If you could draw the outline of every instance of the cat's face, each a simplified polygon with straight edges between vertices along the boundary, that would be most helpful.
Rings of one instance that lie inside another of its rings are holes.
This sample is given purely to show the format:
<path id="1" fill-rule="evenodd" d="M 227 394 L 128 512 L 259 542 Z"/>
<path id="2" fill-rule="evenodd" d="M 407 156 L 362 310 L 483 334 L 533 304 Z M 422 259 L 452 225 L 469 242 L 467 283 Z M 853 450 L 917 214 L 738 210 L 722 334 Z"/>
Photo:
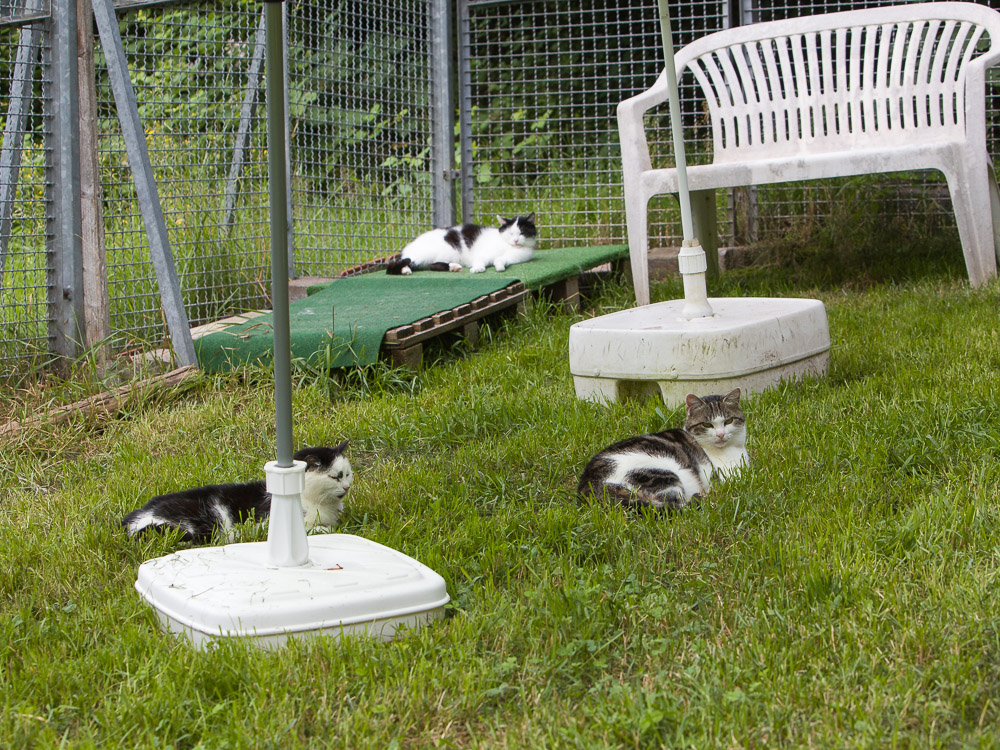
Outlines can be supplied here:
<path id="1" fill-rule="evenodd" d="M 700 397 L 690 394 L 686 398 L 687 413 L 685 427 L 702 445 L 717 450 L 730 447 L 743 447 L 746 439 L 746 432 L 744 415 L 739 405 L 740 389 L 738 388 L 723 396 L 715 395 Z"/>
<path id="2" fill-rule="evenodd" d="M 313 493 L 317 492 L 324 496 L 331 496 L 335 498 L 341 498 L 347 494 L 353 482 L 353 471 L 346 455 L 347 441 L 332 448 L 324 447 L 303 448 L 294 455 L 294 459 L 306 462 L 305 484 Z"/>
<path id="3" fill-rule="evenodd" d="M 496 216 L 499 223 L 499 233 L 506 243 L 514 247 L 524 247 L 534 249 L 537 241 L 537 230 L 534 223 L 535 216 L 533 212 L 528 215 L 511 218 L 505 218 L 500 215 Z"/>

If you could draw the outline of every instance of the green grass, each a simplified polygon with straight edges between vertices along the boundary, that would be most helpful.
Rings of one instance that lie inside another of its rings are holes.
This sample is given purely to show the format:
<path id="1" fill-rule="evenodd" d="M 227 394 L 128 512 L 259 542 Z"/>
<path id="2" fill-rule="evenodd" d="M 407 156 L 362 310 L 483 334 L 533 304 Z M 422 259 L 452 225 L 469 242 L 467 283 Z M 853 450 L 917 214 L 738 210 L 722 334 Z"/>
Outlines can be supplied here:
<path id="1" fill-rule="evenodd" d="M 272 455 L 272 386 L 267 372 L 202 378 L 182 391 L 137 398 L 115 419 L 33 429 L 0 449 L 0 744 L 11 747 L 479 747 L 994 747 L 1000 743 L 1000 615 L 997 610 L 1000 449 L 998 283 L 970 290 L 955 246 L 884 250 L 884 260 L 854 237 L 843 253 L 861 262 L 849 272 L 832 267 L 824 252 L 801 244 L 787 250 L 794 265 L 737 271 L 712 284 L 712 294 L 815 295 L 827 304 L 833 347 L 828 377 L 778 388 L 746 400 L 753 466 L 743 481 L 718 487 L 699 508 L 667 516 L 626 513 L 574 495 L 575 481 L 588 456 L 614 439 L 682 421 L 656 400 L 599 406 L 575 400 L 565 352 L 569 326 L 581 317 L 537 305 L 515 323 L 490 334 L 473 354 L 442 353 L 437 365 L 418 374 L 376 368 L 331 380 L 322 372 L 299 371 L 294 401 L 298 445 L 349 439 L 357 478 L 340 531 L 364 536 L 416 557 L 445 576 L 452 599 L 446 619 L 391 643 L 320 640 L 266 653 L 238 640 L 201 653 L 161 631 L 132 586 L 138 564 L 177 547 L 169 538 L 127 539 L 112 523 L 151 494 L 213 481 L 257 478 Z M 628 289 L 610 284 L 582 315 L 600 314 L 628 305 Z M 44 395 L 18 392 L 8 413 L 26 412 Z M 679 285 L 654 285 L 654 299 L 676 297 Z M 242 538 L 262 539 L 265 531 L 250 527 Z"/>

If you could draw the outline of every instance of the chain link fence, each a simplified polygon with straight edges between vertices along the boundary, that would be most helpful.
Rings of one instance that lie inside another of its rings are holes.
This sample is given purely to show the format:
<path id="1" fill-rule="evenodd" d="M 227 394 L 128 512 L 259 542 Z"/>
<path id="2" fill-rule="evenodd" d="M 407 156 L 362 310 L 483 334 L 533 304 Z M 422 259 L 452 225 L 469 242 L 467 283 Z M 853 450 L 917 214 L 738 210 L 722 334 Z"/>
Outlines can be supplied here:
<path id="1" fill-rule="evenodd" d="M 287 0 L 286 11 L 289 175 L 294 275 L 329 276 L 362 262 L 397 251 L 419 231 L 456 220 L 493 223 L 495 216 L 536 212 L 544 247 L 625 242 L 615 106 L 649 86 L 663 66 L 656 0 Z M 188 1 L 118 0 L 117 23 L 189 324 L 194 325 L 268 305 L 270 264 L 264 116 L 264 45 L 261 5 L 257 0 Z M 0 373 L 13 374 L 36 368 L 58 355 L 79 355 L 85 348 L 78 325 L 81 266 L 71 228 L 80 208 L 65 162 L 89 147 L 65 116 L 69 39 L 76 23 L 68 0 L 5 0 L 0 3 L 0 348 Z M 96 159 L 100 177 L 99 216 L 106 258 L 107 337 L 115 354 L 157 346 L 169 338 L 153 260 L 109 73 L 115 56 L 96 39 L 93 74 L 81 76 L 81 92 L 93 77 L 96 100 Z M 720 192 L 720 241 L 737 245 L 780 236 L 801 221 L 816 221 L 836 208 L 840 183 L 812 183 Z M 684 0 L 670 3 L 677 46 L 730 25 L 885 4 L 807 0 Z M 878 179 L 879 209 L 893 215 L 929 214 L 950 222 L 950 204 L 939 179 L 923 174 Z M 690 162 L 711 160 L 710 135 L 685 78 L 680 82 Z M 681 231 L 673 200 L 654 203 L 652 243 L 677 245 Z M 663 126 L 651 146 L 657 159 L 672 159 L 665 111 L 655 111 Z M 995 97 L 991 90 L 990 150 L 1000 137 Z"/>

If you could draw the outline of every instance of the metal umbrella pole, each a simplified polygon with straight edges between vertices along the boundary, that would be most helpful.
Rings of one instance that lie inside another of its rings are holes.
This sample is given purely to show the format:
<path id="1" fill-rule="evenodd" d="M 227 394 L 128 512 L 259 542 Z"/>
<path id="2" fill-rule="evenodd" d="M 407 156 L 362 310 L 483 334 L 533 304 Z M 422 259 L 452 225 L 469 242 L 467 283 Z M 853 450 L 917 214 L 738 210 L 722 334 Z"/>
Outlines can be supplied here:
<path id="1" fill-rule="evenodd" d="M 678 196 L 681 212 L 683 238 L 682 247 L 678 257 L 679 269 L 683 279 L 685 303 L 681 313 L 687 319 L 712 316 L 714 311 L 708 302 L 705 275 L 707 268 L 707 262 L 704 250 L 693 234 L 693 225 L 680 105 L 671 26 L 667 0 L 658 0 L 665 69 L 668 87 L 668 101 L 678 181 Z"/>
<path id="2" fill-rule="evenodd" d="M 265 465 L 267 488 L 272 495 L 267 547 L 269 560 L 276 565 L 285 567 L 304 565 L 308 560 L 308 547 L 301 504 L 301 494 L 304 488 L 305 463 L 293 460 L 288 273 L 288 216 L 286 198 L 287 181 L 285 168 L 287 149 L 284 124 L 284 67 L 283 0 L 265 0 L 267 134 L 273 326 L 273 365 L 275 390 L 276 460 Z"/>

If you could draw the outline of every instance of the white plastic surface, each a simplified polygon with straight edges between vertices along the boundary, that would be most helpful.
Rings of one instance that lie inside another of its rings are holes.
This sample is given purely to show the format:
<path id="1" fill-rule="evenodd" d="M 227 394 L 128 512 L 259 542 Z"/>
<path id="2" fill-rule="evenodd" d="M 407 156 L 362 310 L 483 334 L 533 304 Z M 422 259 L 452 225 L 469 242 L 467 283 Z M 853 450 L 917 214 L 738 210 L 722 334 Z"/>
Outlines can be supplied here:
<path id="1" fill-rule="evenodd" d="M 678 75 L 690 69 L 701 89 L 713 131 L 713 163 L 686 167 L 691 191 L 920 169 L 936 169 L 946 176 L 971 283 L 976 286 L 997 275 L 998 249 L 993 232 L 1000 227 L 1000 208 L 990 199 L 997 186 L 986 147 L 985 70 L 1000 60 L 1000 13 L 980 3 L 932 2 L 814 15 L 737 27 L 707 35 L 677 51 L 674 59 Z M 662 74 L 649 90 L 618 104 L 628 235 L 637 303 L 648 304 L 648 202 L 654 195 L 678 192 L 677 170 L 652 166 L 645 130 L 644 115 L 668 99 L 668 83 Z M 989 46 L 980 53 L 976 48 L 988 40 Z"/>
<path id="2" fill-rule="evenodd" d="M 335 638 L 345 633 L 358 633 L 390 640 L 400 625 L 416 626 L 441 617 L 449 598 L 444 580 L 430 568 L 399 552 L 355 535 L 333 534 L 309 537 L 309 563 L 296 569 L 268 565 L 265 542 L 185 549 L 141 564 L 135 588 L 157 612 L 161 624 L 169 631 L 187 636 L 200 647 L 220 637 L 245 636 L 265 646 L 281 645 L 289 637 L 328 635 Z"/>
<path id="3" fill-rule="evenodd" d="M 738 386 L 751 393 L 805 374 L 822 375 L 828 363 L 830 340 L 825 308 L 819 300 L 770 298 L 709 298 L 714 316 L 688 320 L 682 316 L 684 300 L 674 300 L 625 310 L 573 324 L 569 337 L 569 363 L 579 397 L 594 400 L 611 400 L 636 392 L 628 384 L 647 382 L 655 389 L 659 389 L 669 406 L 680 404 L 688 392 L 705 395 Z"/>
<path id="4" fill-rule="evenodd" d="M 266 477 L 265 484 L 268 493 L 282 495 L 301 495 L 305 486 L 305 476 L 306 464 L 302 461 L 293 461 L 293 465 L 289 467 L 280 467 L 276 461 L 272 461 L 265 464 L 265 473 Z"/>

